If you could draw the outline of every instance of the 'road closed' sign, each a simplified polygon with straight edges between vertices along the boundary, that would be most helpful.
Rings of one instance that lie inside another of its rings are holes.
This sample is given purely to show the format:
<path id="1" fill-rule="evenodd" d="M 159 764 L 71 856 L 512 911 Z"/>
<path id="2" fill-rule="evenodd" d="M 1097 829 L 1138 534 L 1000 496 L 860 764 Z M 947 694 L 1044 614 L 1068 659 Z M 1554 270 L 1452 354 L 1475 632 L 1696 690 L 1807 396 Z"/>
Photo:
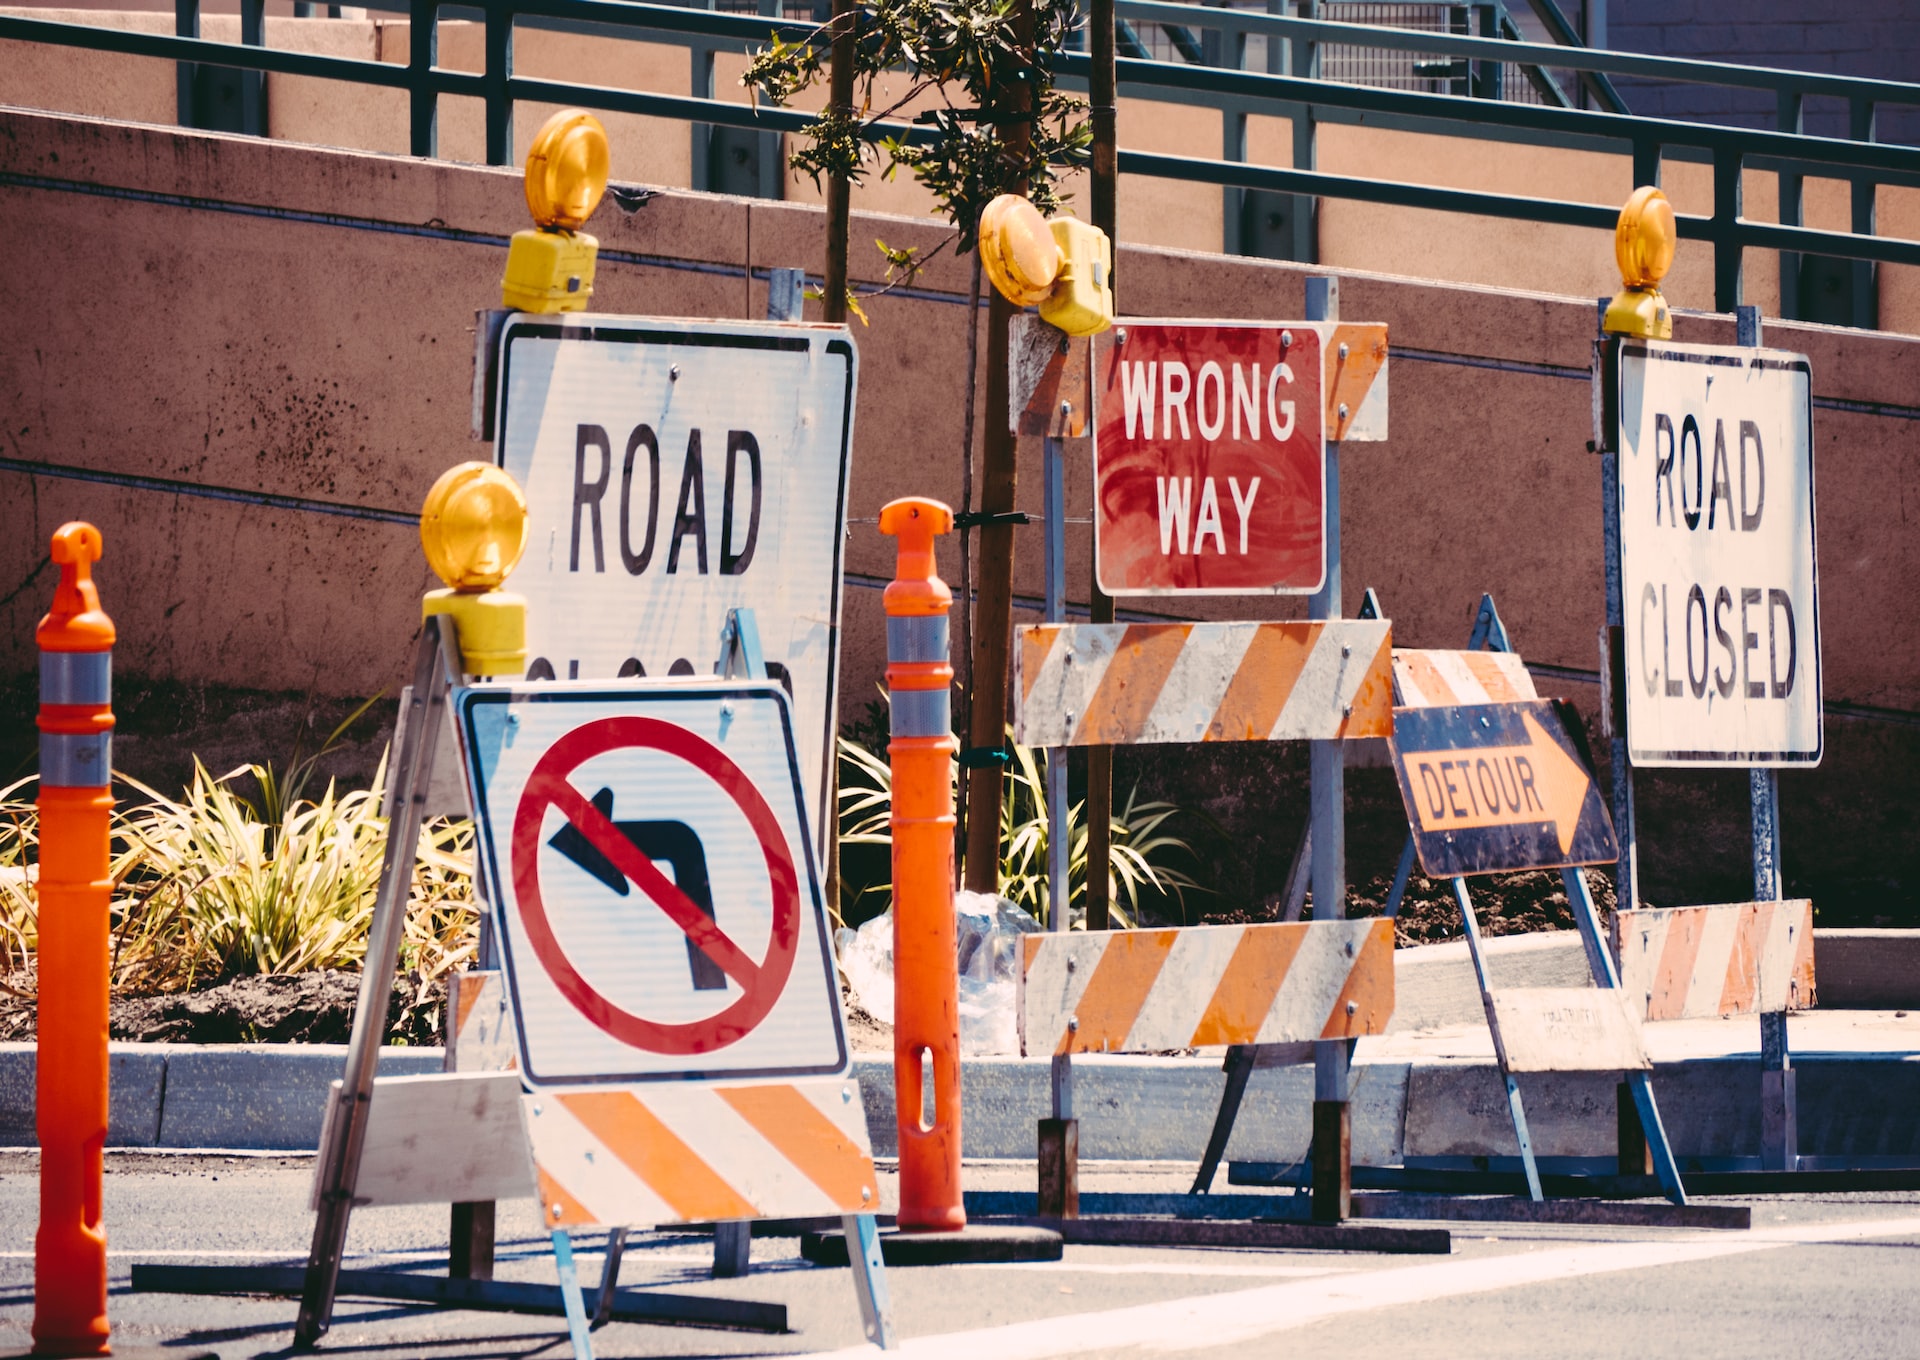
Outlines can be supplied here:
<path id="1" fill-rule="evenodd" d="M 1814 764 L 1822 755 L 1821 668 L 1816 574 L 1809 362 L 1801 355 L 1757 349 L 1628 342 L 1619 350 L 1619 507 L 1628 741 L 1631 761 L 1639 766 Z"/>

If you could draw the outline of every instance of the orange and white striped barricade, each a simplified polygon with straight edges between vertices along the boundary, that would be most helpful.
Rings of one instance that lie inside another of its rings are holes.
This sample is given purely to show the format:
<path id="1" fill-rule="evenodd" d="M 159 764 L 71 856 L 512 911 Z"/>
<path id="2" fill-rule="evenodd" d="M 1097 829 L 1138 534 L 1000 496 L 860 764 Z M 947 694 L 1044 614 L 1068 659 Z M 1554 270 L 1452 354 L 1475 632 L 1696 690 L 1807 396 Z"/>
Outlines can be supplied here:
<path id="1" fill-rule="evenodd" d="M 1257 1045 L 1296 1062 L 1312 1062 L 1316 1044 L 1385 1033 L 1394 1005 L 1393 924 L 1383 918 L 1030 935 L 1025 938 L 1016 1010 L 1024 1053 L 1055 1057 L 1153 1052 L 1212 1045 Z M 1219 1223 L 1170 1223 L 1160 1218 L 1082 1217 L 1077 1189 L 1070 1176 L 1058 1188 L 1043 1186 L 1038 1213 L 1076 1241 L 1227 1244 Z M 1445 1251 L 1448 1234 L 1338 1225 L 1352 1205 L 1329 1205 L 1321 1197 L 1313 1224 L 1260 1223 L 1240 1244 Z M 1313 1110 L 1315 1186 L 1342 1183 L 1350 1156 L 1351 1120 L 1349 1101 L 1316 1093 Z M 1166 1212 L 1157 1195 L 1140 1212 L 1154 1216 Z M 1190 1198 L 1182 1209 L 1183 1219 L 1206 1201 Z M 985 1206 L 1009 1196 L 968 1196 Z"/>
<path id="2" fill-rule="evenodd" d="M 1798 1159 L 1795 1077 L 1786 1043 L 1785 1015 L 1816 1005 L 1812 901 L 1806 899 L 1670 908 L 1635 908 L 1615 913 L 1611 940 L 1624 988 L 1649 1021 L 1704 1019 L 1751 1013 L 1776 1020 L 1761 1027 L 1761 1145 L 1763 1170 L 1794 1170 Z"/>
<path id="3" fill-rule="evenodd" d="M 1623 1157 L 1636 1156 L 1635 1175 L 1655 1170 L 1670 1198 L 1684 1206 L 1684 1192 L 1650 1085 L 1639 1011 L 1619 985 L 1580 864 L 1608 862 L 1618 850 L 1581 740 L 1578 716 L 1564 705 L 1541 701 L 1490 596 L 1483 595 L 1466 650 L 1394 649 L 1392 663 L 1396 708 L 1390 756 L 1408 813 L 1410 831 L 1383 914 L 1396 918 L 1417 855 L 1429 876 L 1450 878 L 1471 956 L 1529 1194 L 1537 1207 L 1544 1196 L 1517 1076 L 1528 1072 L 1617 1070 L 1625 1075 L 1619 1093 Z M 1466 875 L 1529 868 L 1559 868 L 1587 951 L 1594 989 L 1495 989 L 1487 965 Z M 1234 1049 L 1228 1059 L 1228 1086 L 1196 1189 L 1209 1180 L 1229 1138 L 1249 1073 L 1263 1062 L 1257 1049 Z M 1229 1174 L 1238 1183 L 1269 1183 L 1280 1168 L 1237 1164 Z M 1393 1172 L 1374 1168 L 1369 1179 L 1381 1189 L 1394 1184 Z M 1362 614 L 1379 614 L 1379 600 L 1369 590 Z M 1471 1174 L 1462 1172 L 1457 1189 L 1475 1189 Z M 1549 1208 L 1529 1207 L 1514 1212 L 1541 1218 Z"/>

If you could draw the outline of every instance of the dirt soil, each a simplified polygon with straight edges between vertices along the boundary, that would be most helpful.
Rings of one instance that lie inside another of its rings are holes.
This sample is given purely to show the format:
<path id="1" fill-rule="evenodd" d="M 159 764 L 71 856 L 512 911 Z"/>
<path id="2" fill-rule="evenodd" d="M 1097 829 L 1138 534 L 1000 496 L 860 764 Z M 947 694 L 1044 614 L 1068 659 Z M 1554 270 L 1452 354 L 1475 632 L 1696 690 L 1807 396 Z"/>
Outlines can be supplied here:
<path id="1" fill-rule="evenodd" d="M 347 1043 L 359 993 L 360 973 L 342 970 L 328 970 L 297 975 L 237 977 L 182 993 L 152 996 L 114 995 L 109 1006 L 109 1037 L 119 1041 L 215 1044 L 270 1043 Z M 416 978 L 397 978 L 389 1005 L 386 1043 L 413 1046 L 441 1044 L 445 981 L 420 984 Z M 25 1041 L 36 1037 L 36 1010 L 33 979 L 16 974 L 5 979 L 5 990 L 0 992 L 0 1041 Z"/>
<path id="2" fill-rule="evenodd" d="M 1479 927 L 1488 937 L 1577 929 L 1559 870 L 1525 873 L 1475 876 L 1467 880 Z M 1416 873 L 1410 877 L 1396 922 L 1396 942 L 1401 948 L 1463 939 L 1464 929 L 1449 880 L 1430 880 Z M 1378 916 L 1391 892 L 1392 877 L 1383 875 L 1351 888 L 1347 910 L 1348 919 Z M 1589 869 L 1585 874 L 1604 929 L 1609 925 L 1616 901 L 1612 880 L 1606 873 Z M 1279 902 L 1275 901 L 1259 912 L 1233 911 L 1204 915 L 1206 924 L 1238 924 L 1279 920 Z M 1304 913 L 1311 914 L 1311 892 Z"/>

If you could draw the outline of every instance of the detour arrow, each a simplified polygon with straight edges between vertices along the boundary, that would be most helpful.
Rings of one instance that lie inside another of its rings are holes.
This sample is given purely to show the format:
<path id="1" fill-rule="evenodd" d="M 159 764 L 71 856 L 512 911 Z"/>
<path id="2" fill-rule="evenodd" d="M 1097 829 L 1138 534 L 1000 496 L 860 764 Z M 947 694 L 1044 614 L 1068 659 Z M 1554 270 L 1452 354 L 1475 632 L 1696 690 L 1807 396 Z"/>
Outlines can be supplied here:
<path id="1" fill-rule="evenodd" d="M 1570 736 L 1564 716 L 1550 700 L 1509 704 L 1395 709 L 1394 765 L 1423 869 L 1434 877 L 1605 862 L 1617 858 L 1617 845 L 1586 761 Z"/>

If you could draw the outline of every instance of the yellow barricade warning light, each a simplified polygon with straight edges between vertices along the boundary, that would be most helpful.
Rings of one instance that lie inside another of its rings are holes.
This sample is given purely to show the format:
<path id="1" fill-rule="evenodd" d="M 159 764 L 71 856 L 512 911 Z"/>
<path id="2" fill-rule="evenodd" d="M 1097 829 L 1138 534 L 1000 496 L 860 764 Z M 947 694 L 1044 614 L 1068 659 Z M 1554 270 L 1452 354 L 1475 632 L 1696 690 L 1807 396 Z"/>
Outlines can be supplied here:
<path id="1" fill-rule="evenodd" d="M 1636 189 L 1621 212 L 1616 228 L 1615 253 L 1624 288 L 1610 301 L 1603 322 L 1603 331 L 1654 339 L 1672 339 L 1672 321 L 1669 307 L 1657 285 L 1671 267 L 1675 255 L 1677 228 L 1672 204 L 1658 187 L 1646 186 Z"/>
<path id="2" fill-rule="evenodd" d="M 491 464 L 467 461 L 442 474 L 424 500 L 420 524 L 422 546 L 430 565 L 447 587 L 427 593 L 423 602 L 423 618 L 444 614 L 455 618 L 465 672 L 477 675 L 519 675 L 526 663 L 525 598 L 500 588 L 524 552 L 527 536 L 527 507 L 519 486 L 507 472 Z"/>
<path id="3" fill-rule="evenodd" d="M 1113 322 L 1111 241 L 1100 229 L 1071 217 L 1047 221 L 1029 201 L 1018 195 L 1000 195 L 989 204 L 981 216 L 979 239 L 982 266 L 997 290 L 1017 307 L 1037 305 L 1042 318 L 1069 335 L 1090 335 L 1106 330 Z"/>
<path id="4" fill-rule="evenodd" d="M 576 108 L 554 113 L 537 134 L 529 151 L 525 176 L 525 197 L 538 229 L 518 231 L 512 239 L 502 290 L 503 305 L 523 311 L 544 314 L 584 311 L 592 294 L 598 240 L 579 230 L 598 206 L 609 179 L 609 148 L 604 128 L 592 114 Z"/>

